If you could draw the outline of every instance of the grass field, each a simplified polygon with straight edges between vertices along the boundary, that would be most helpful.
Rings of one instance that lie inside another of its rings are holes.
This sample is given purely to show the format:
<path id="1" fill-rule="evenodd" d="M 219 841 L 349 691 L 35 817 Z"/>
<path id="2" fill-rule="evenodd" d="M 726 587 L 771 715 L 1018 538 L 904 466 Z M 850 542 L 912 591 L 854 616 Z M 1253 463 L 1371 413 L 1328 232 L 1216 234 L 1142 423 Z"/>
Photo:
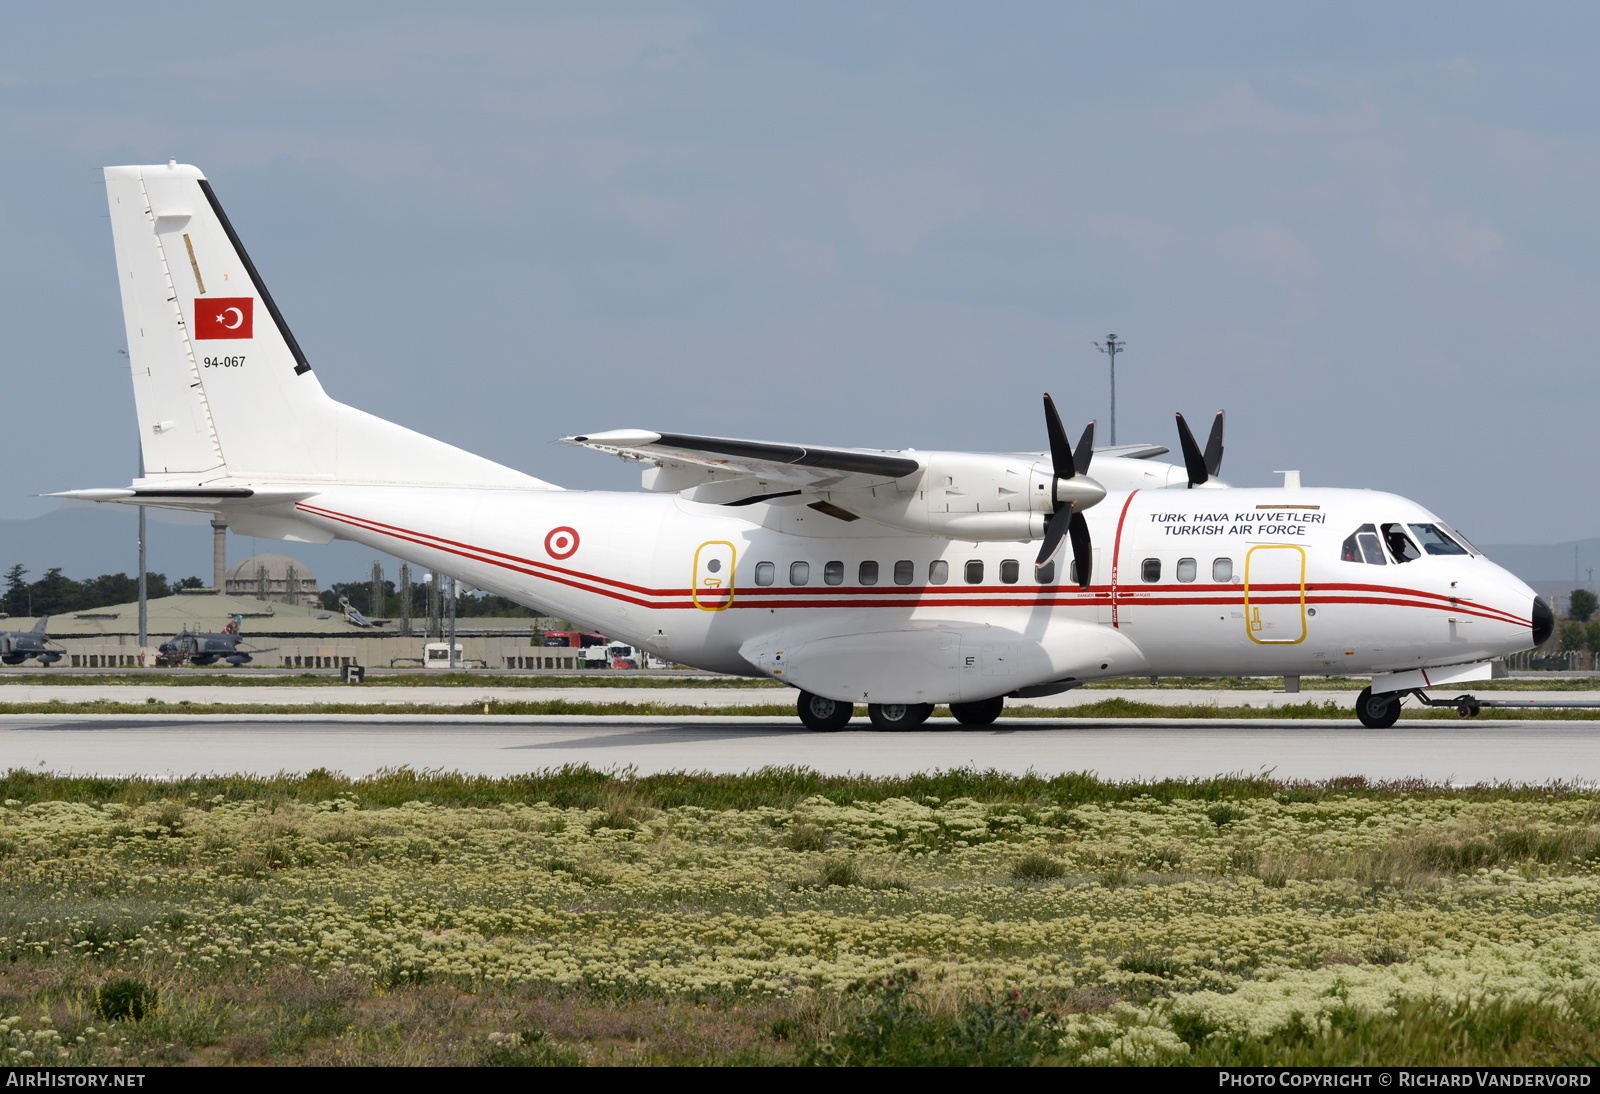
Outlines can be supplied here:
<path id="1" fill-rule="evenodd" d="M 60 777 L 14 770 L 0 782 L 0 1062 L 281 1063 L 1593 1063 L 1599 1052 L 1600 799 L 1569 787 L 1447 789 L 1422 785 L 1286 784 L 1259 779 L 1113 784 L 1078 775 L 1046 779 L 964 771 L 896 779 L 836 778 L 788 768 L 738 776 L 613 776 L 578 767 L 502 780 L 395 771 L 354 782 L 327 775 L 151 781 Z"/>

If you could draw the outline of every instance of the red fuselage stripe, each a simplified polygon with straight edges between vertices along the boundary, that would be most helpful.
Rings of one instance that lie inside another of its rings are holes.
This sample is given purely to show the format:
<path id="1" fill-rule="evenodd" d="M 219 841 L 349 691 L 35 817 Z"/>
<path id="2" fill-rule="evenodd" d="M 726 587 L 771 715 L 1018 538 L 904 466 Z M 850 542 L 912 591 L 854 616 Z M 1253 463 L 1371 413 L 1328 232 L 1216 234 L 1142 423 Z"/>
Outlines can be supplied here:
<path id="1" fill-rule="evenodd" d="M 1153 587 L 1151 592 L 1124 592 L 1117 583 L 1117 564 L 1126 503 L 1118 524 L 1110 585 L 1092 587 L 1089 592 L 1068 592 L 1048 586 L 941 586 L 793 588 L 757 587 L 734 604 L 733 608 L 939 607 L 1086 606 L 1110 600 L 1115 623 L 1119 600 L 1132 600 L 1143 606 L 1222 606 L 1243 604 L 1243 595 L 1227 584 Z M 655 589 L 551 565 L 425 533 L 300 503 L 301 511 L 417 545 L 646 608 L 695 608 L 689 589 Z M 1362 604 L 1442 610 L 1528 627 L 1532 622 L 1490 607 L 1453 603 L 1440 594 L 1395 587 L 1346 584 L 1307 586 L 1306 605 Z M 1256 586 L 1252 602 L 1292 604 L 1300 602 L 1300 589 L 1291 583 Z M 1334 592 L 1371 592 L 1377 596 L 1319 595 Z M 1437 602 L 1419 603 L 1406 597 Z"/>

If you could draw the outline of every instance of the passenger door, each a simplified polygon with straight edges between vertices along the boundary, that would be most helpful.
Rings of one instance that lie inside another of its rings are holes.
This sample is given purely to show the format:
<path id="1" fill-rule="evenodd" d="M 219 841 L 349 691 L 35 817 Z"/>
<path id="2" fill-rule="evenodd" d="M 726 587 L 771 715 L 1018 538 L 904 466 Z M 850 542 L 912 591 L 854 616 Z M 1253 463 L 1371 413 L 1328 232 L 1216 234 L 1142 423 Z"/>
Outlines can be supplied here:
<path id="1" fill-rule="evenodd" d="M 1306 639 L 1306 627 L 1304 585 L 1306 558 L 1303 547 L 1289 545 L 1258 545 L 1246 552 L 1244 581 L 1246 621 L 1250 640 L 1263 644 L 1294 644 Z"/>

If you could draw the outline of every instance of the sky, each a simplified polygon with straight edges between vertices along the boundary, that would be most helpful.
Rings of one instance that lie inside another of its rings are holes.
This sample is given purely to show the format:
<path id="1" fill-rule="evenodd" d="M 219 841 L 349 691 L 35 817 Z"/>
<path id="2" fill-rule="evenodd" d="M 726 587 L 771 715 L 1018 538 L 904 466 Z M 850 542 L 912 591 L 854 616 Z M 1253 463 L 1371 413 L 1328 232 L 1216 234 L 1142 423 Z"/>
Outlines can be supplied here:
<path id="1" fill-rule="evenodd" d="M 1091 416 L 1109 433 L 1107 359 L 1092 344 L 1113 332 L 1127 344 L 1118 362 L 1118 441 L 1176 444 L 1171 414 L 1230 414 L 1224 478 L 1239 485 L 1276 484 L 1275 469 L 1300 468 L 1305 484 L 1371 487 L 1415 497 L 1481 543 L 1547 543 L 1600 535 L 1593 488 L 1600 323 L 1600 71 L 1591 63 L 1600 7 L 1558 3 L 672 3 L 644 4 L 30 5 L 9 10 L 0 48 L 0 485 L 0 519 L 51 511 L 45 492 L 124 483 L 136 467 L 135 431 L 101 166 L 178 158 L 204 170 L 323 384 L 334 397 L 571 488 L 638 489 L 637 467 L 555 442 L 562 436 L 622 426 L 863 447 L 1043 449 L 1042 392 L 1051 391 L 1074 433 Z"/>

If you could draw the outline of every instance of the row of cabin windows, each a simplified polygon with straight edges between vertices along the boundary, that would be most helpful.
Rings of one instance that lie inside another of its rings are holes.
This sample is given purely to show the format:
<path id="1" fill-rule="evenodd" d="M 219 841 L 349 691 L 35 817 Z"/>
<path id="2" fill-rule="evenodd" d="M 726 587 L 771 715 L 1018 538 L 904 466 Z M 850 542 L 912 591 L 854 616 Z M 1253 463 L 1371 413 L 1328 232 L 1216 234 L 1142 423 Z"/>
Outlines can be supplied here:
<path id="1" fill-rule="evenodd" d="M 898 560 L 892 567 L 892 580 L 895 585 L 911 585 L 916 578 L 916 564 L 911 560 Z M 870 560 L 861 562 L 857 569 L 857 585 L 874 586 L 880 582 L 880 563 Z M 788 585 L 803 586 L 810 584 L 812 567 L 809 562 L 797 561 L 790 564 L 788 571 Z M 927 566 L 927 584 L 944 585 L 950 580 L 950 564 L 945 560 L 933 560 Z M 828 585 L 842 585 L 845 579 L 845 563 L 837 560 L 824 563 L 822 569 L 823 582 Z M 969 560 L 962 567 L 962 578 L 966 584 L 983 584 L 986 564 L 981 560 Z M 1000 583 L 1017 584 L 1021 575 L 1021 563 L 1015 559 L 1001 560 L 998 568 Z M 754 571 L 755 584 L 759 586 L 775 585 L 777 571 L 774 562 L 763 561 L 756 564 Z M 1052 561 L 1037 571 L 1040 585 L 1054 585 L 1056 563 Z M 1075 575 L 1075 563 L 1071 568 Z"/>
<path id="2" fill-rule="evenodd" d="M 1183 583 L 1191 583 L 1197 579 L 1199 572 L 1199 564 L 1195 558 L 1182 558 L 1177 561 L 1175 571 L 1176 581 Z M 1212 580 L 1217 583 L 1229 583 L 1233 577 L 1233 560 L 1227 557 L 1213 559 L 1211 567 Z M 1148 558 L 1143 560 L 1141 567 L 1141 579 L 1147 583 L 1156 583 L 1161 581 L 1162 571 L 1162 561 L 1157 558 Z"/>

